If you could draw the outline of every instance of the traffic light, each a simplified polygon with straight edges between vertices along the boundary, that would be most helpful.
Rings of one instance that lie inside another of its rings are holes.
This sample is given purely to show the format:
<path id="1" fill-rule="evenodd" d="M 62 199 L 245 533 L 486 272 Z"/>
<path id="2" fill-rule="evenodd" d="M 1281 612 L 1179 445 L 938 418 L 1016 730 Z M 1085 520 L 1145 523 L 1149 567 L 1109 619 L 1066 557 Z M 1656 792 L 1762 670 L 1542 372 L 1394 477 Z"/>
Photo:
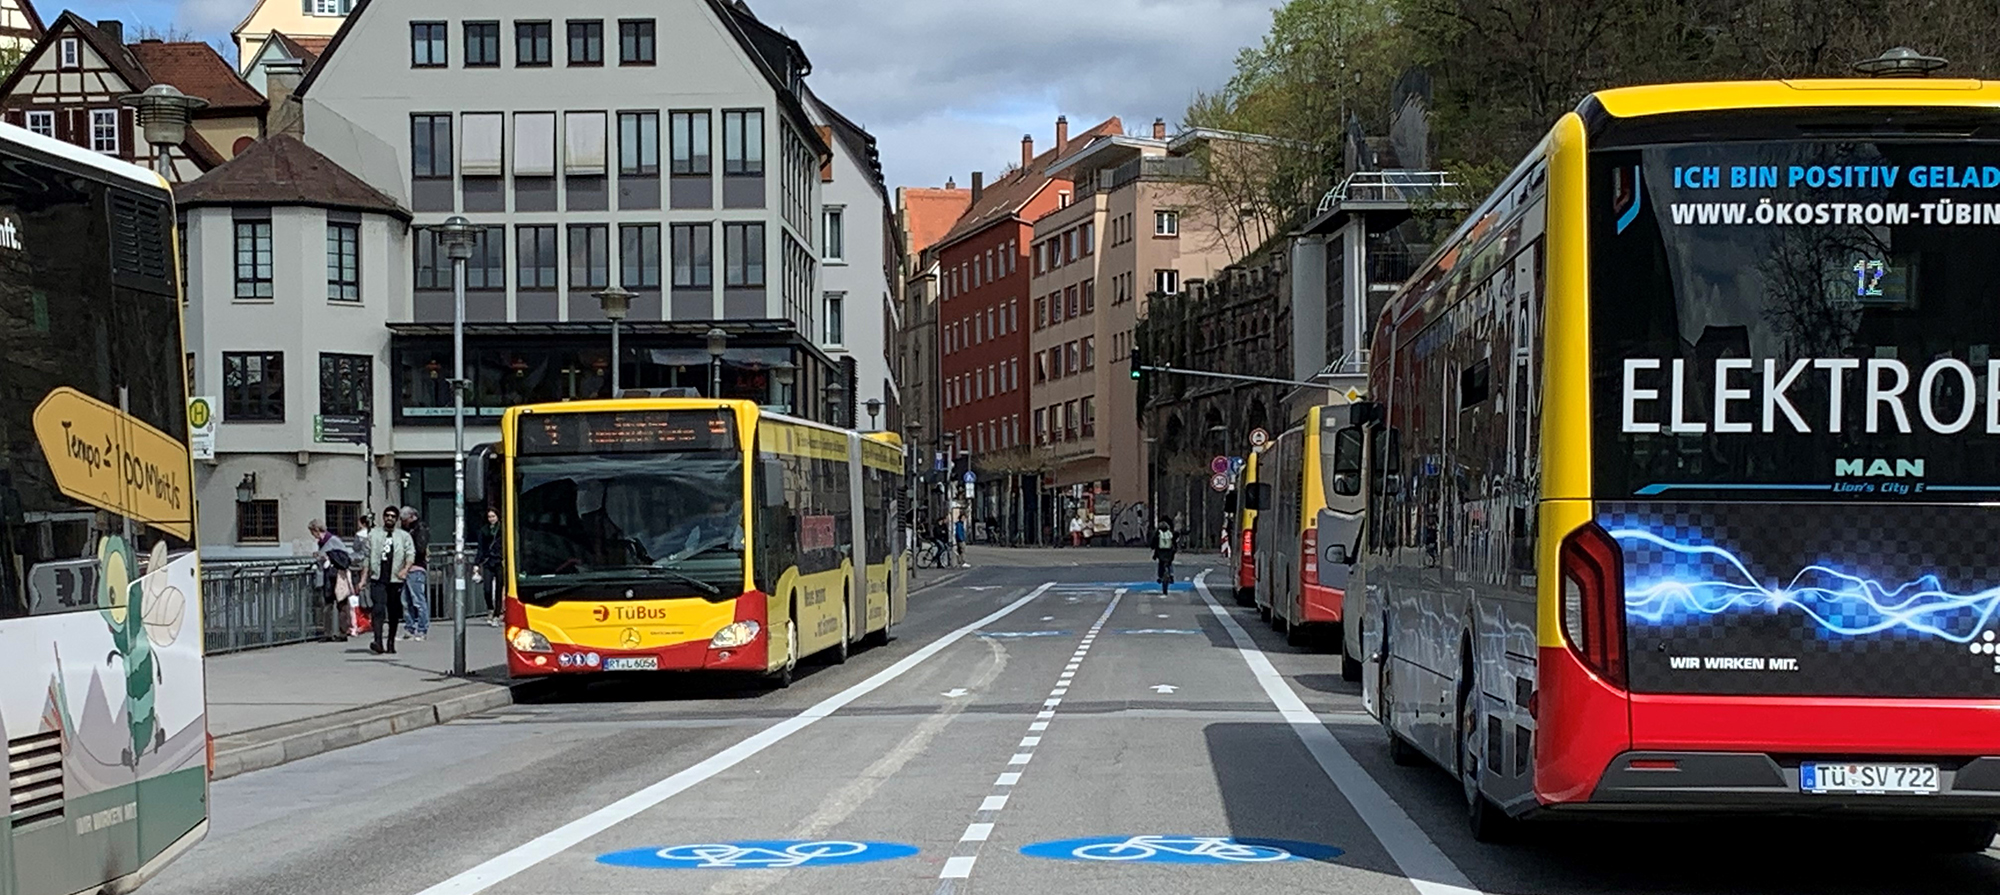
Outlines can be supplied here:
<path id="1" fill-rule="evenodd" d="M 1130 378 L 1135 381 L 1143 379 L 1143 369 L 1146 365 L 1143 351 L 1136 347 L 1131 350 L 1129 358 L 1130 362 Z"/>

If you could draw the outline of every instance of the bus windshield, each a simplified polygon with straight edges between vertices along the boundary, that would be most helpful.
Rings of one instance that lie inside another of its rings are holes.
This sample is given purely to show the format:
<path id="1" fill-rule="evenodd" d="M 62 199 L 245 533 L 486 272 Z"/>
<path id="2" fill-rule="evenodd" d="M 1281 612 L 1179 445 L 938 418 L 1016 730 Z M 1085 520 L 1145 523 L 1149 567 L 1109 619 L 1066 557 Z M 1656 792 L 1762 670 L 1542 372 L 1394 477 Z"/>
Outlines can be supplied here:
<path id="1" fill-rule="evenodd" d="M 1803 137 L 1604 149 L 1593 153 L 1590 168 L 1591 311 L 1595 494 L 1603 498 L 1803 500 L 1989 500 L 2000 493 L 2000 317 L 2000 142 Z"/>
<path id="2" fill-rule="evenodd" d="M 636 599 L 697 595 L 732 598 L 740 594 L 744 570 L 744 462 L 740 451 L 692 451 L 661 454 L 574 454 L 522 457 L 516 460 L 519 581 L 524 599 L 607 599 L 629 594 Z"/>

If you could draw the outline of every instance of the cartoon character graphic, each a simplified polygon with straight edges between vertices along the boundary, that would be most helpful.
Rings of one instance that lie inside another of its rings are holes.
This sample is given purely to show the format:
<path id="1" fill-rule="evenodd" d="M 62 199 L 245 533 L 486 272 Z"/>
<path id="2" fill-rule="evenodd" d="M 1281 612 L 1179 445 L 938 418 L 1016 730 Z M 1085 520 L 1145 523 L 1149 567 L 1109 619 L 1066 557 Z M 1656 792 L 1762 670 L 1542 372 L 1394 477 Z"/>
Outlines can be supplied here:
<path id="1" fill-rule="evenodd" d="M 126 710 L 131 742 L 122 755 L 125 765 L 135 768 L 148 748 L 156 750 L 165 744 L 166 735 L 155 710 L 156 684 L 164 682 L 154 648 L 169 646 L 175 641 L 186 604 L 184 593 L 169 585 L 161 572 L 168 562 L 165 542 L 155 544 L 144 570 L 137 568 L 131 548 L 121 537 L 111 536 L 100 542 L 100 606 L 112 636 L 113 648 L 106 660 L 108 665 L 123 661 L 126 678 Z"/>

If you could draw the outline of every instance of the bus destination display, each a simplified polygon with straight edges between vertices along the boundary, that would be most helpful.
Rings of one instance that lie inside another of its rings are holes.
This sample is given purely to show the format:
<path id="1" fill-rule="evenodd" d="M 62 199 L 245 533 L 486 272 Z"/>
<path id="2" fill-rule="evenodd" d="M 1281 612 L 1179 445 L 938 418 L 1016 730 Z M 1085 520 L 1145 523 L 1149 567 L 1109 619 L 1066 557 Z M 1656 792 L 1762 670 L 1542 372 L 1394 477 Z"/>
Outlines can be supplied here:
<path id="1" fill-rule="evenodd" d="M 731 415 L 725 410 L 673 410 L 525 415 L 520 418 L 519 445 L 523 454 L 562 454 L 673 451 L 705 451 L 734 450 L 737 446 Z"/>

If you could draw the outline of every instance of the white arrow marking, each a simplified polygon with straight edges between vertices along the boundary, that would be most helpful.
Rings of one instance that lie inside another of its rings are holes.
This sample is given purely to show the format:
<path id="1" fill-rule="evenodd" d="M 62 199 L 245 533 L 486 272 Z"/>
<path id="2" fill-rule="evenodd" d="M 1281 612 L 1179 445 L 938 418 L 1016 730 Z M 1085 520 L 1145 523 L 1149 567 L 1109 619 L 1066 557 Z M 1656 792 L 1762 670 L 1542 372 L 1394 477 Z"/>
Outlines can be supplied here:
<path id="1" fill-rule="evenodd" d="M 970 692 L 964 688 L 955 688 L 945 692 L 942 695 L 948 698 L 958 698 L 966 695 Z"/>
<path id="2" fill-rule="evenodd" d="M 1039 620 L 1044 621 L 1051 621 L 1055 618 L 1052 616 L 1044 616 Z"/>
<path id="3" fill-rule="evenodd" d="M 1150 688 L 1156 692 L 1163 694 L 1171 694 L 1178 689 L 1175 685 L 1160 684 L 1155 685 Z"/>

